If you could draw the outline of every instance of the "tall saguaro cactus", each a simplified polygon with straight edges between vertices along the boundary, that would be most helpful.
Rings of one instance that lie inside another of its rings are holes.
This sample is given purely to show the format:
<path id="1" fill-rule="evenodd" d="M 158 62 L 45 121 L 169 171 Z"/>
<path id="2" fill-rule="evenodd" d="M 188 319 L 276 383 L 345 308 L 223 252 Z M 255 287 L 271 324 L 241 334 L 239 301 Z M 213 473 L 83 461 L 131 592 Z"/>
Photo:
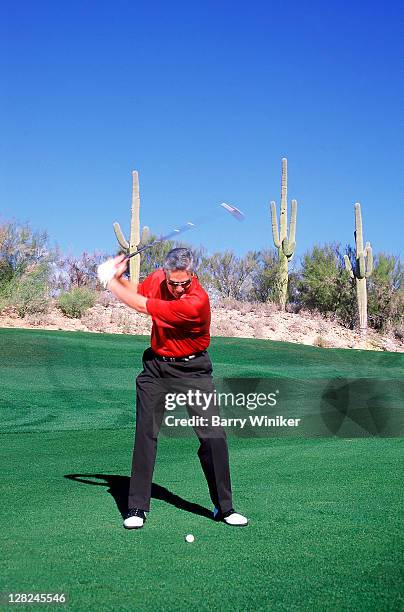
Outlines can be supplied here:
<path id="1" fill-rule="evenodd" d="M 130 234 L 129 241 L 126 240 L 118 222 L 113 224 L 115 234 L 118 242 L 122 250 L 128 254 L 135 252 L 139 244 L 147 242 L 149 234 L 149 229 L 146 225 L 142 231 L 142 235 L 140 238 L 140 197 L 138 172 L 134 170 L 132 173 L 132 196 L 131 215 Z M 136 256 L 130 259 L 129 264 L 130 280 L 135 283 L 139 283 L 140 267 L 140 257 Z"/>
<path id="2" fill-rule="evenodd" d="M 279 230 L 278 227 L 276 205 L 275 201 L 270 202 L 271 211 L 273 242 L 278 251 L 280 265 L 279 274 L 278 298 L 280 307 L 285 310 L 287 296 L 288 278 L 288 262 L 292 259 L 295 249 L 296 222 L 297 212 L 297 200 L 293 199 L 291 202 L 291 219 L 289 229 L 289 236 L 288 238 L 287 215 L 287 159 L 283 157 L 282 162 L 281 195 Z"/>
<path id="3" fill-rule="evenodd" d="M 356 247 L 356 265 L 354 270 L 348 255 L 344 255 L 346 269 L 350 274 L 351 278 L 356 280 L 356 287 L 358 307 L 359 314 L 360 332 L 362 336 L 366 335 L 367 327 L 367 288 L 366 279 L 370 277 L 373 271 L 373 254 L 370 242 L 366 242 L 365 249 L 363 246 L 363 235 L 361 209 L 360 203 L 355 203 L 355 232 L 354 232 Z"/>

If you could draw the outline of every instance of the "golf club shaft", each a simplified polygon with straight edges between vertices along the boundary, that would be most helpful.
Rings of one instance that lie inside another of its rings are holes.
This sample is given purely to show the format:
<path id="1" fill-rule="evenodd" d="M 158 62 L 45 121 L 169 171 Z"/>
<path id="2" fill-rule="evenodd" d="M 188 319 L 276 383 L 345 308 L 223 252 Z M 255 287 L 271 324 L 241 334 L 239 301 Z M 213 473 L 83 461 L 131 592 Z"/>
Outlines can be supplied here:
<path id="1" fill-rule="evenodd" d="M 138 247 L 136 251 L 128 255 L 126 255 L 125 259 L 128 260 L 132 257 L 139 254 L 145 250 L 150 248 L 157 244 L 169 239 L 193 228 L 196 224 L 191 222 L 187 222 L 186 224 L 166 235 L 148 244 Z M 238 221 L 242 221 L 244 218 L 244 214 L 237 208 L 231 205 L 224 203 L 223 202 L 220 206 L 230 214 L 234 218 Z M 209 220 L 210 216 L 199 220 L 197 224 L 198 225 L 208 220 Z"/>
<path id="2" fill-rule="evenodd" d="M 167 240 L 184 232 L 194 227 L 196 225 L 188 221 L 188 223 L 181 227 L 172 231 L 172 232 L 150 243 L 139 247 L 136 251 L 128 255 L 126 255 L 125 259 L 129 259 L 134 256 L 139 254 L 145 250 L 151 248 L 157 244 Z"/>

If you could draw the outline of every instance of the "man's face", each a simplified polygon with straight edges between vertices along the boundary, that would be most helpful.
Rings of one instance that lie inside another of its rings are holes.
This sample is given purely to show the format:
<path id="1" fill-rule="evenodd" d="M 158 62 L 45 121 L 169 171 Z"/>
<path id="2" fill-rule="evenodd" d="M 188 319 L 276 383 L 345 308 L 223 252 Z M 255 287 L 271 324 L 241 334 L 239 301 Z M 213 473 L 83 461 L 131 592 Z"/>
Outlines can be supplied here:
<path id="1" fill-rule="evenodd" d="M 173 296 L 178 300 L 182 295 L 188 291 L 192 280 L 193 274 L 187 271 L 181 270 L 175 270 L 173 271 L 166 271 L 166 282 L 168 289 Z"/>

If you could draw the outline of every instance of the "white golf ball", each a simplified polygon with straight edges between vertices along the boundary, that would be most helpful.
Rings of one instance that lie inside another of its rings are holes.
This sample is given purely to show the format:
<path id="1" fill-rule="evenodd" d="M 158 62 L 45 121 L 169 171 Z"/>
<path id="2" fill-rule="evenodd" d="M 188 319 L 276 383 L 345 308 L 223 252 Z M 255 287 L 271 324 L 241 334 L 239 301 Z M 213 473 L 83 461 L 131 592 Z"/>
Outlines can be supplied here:
<path id="1" fill-rule="evenodd" d="M 191 534 L 187 534 L 185 538 L 186 542 L 190 543 L 194 542 L 195 539 L 193 535 Z"/>

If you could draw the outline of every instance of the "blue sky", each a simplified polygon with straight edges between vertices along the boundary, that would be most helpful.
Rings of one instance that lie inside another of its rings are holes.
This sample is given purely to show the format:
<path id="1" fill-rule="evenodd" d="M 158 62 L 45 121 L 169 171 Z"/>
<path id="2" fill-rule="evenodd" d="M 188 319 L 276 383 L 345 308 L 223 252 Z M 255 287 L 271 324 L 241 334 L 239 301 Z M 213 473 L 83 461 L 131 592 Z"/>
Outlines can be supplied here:
<path id="1" fill-rule="evenodd" d="M 336 241 L 344 244 L 353 240 L 355 200 L 362 203 L 364 234 L 376 251 L 402 254 L 404 217 L 402 104 L 403 100 L 403 4 L 398 2 L 271 2 L 153 2 L 74 0 L 67 2 L 4 2 L 0 28 L 1 126 L 0 163 L 0 218 L 29 221 L 35 229 L 46 229 L 63 250 L 76 254 L 97 249 L 112 252 L 116 245 L 111 223 L 117 219 L 126 230 L 129 225 L 132 168 L 139 170 L 141 187 L 141 221 L 158 234 L 208 213 L 212 221 L 187 234 L 188 242 L 205 245 L 210 252 L 229 248 L 242 255 L 247 250 L 273 246 L 268 203 L 272 198 L 279 202 L 281 157 L 289 158 L 289 196 L 298 199 L 297 257 L 315 244 Z M 232 202 L 247 214 L 243 225 L 216 213 L 219 202 Z"/>

